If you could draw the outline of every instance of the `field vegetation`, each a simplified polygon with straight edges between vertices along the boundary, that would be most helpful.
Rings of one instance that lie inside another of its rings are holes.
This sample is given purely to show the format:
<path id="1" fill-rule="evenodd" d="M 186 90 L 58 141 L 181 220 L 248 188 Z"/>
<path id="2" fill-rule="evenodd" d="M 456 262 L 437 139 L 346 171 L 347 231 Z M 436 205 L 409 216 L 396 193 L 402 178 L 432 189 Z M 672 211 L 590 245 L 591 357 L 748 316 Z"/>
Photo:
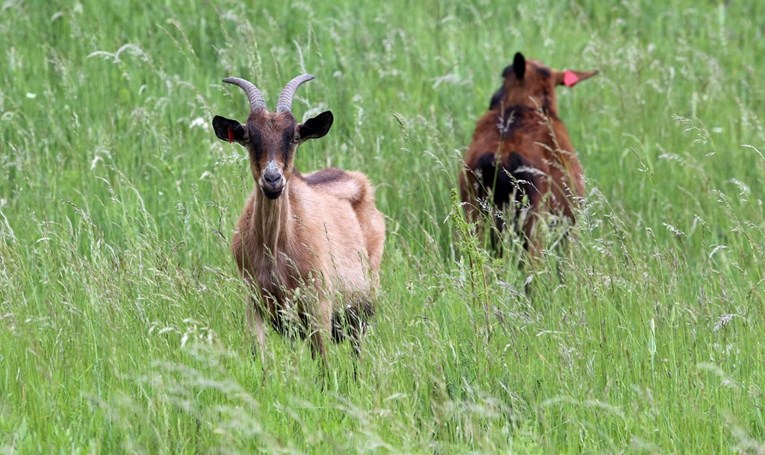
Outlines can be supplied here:
<path id="1" fill-rule="evenodd" d="M 0 452 L 17 453 L 301 453 L 403 452 L 408 453 L 640 453 L 765 453 L 765 218 L 762 200 L 765 193 L 765 22 L 762 2 L 541 0 L 517 3 L 482 0 L 430 2 L 387 1 L 281 2 L 134 2 L 5 0 L 0 11 Z M 298 149 L 297 168 L 307 171 L 331 165 L 365 171 L 377 187 L 377 203 L 389 226 L 377 310 L 355 381 L 349 345 L 332 345 L 329 385 L 320 388 L 308 345 L 269 333 L 266 364 L 252 358 L 244 317 L 244 290 L 229 249 L 232 230 L 253 183 L 244 149 L 217 140 L 209 124 L 215 114 L 244 120 L 248 108 L 240 90 L 220 82 L 229 74 L 250 79 L 263 90 L 271 107 L 285 82 L 303 71 L 319 76 L 299 91 L 292 108 L 299 120 L 332 109 L 336 122 L 328 136 Z M 496 259 L 468 235 L 455 193 L 460 159 L 505 67 L 518 50 L 555 68 L 600 69 L 600 75 L 572 89 L 559 88 L 559 106 L 587 175 L 587 200 L 567 252 L 550 252 L 538 269 L 519 268 L 513 258 Z"/>

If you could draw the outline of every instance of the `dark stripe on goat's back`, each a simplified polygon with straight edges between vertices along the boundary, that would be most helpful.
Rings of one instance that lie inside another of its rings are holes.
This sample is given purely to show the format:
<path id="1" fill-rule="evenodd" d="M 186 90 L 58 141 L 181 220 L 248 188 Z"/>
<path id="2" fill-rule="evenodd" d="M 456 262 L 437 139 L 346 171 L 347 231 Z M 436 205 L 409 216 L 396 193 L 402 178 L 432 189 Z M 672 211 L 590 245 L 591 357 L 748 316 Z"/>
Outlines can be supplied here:
<path id="1" fill-rule="evenodd" d="M 506 107 L 504 110 L 504 117 L 525 118 L 530 115 L 536 113 L 537 109 L 526 105 L 517 104 Z"/>
<path id="2" fill-rule="evenodd" d="M 538 74 L 545 78 L 547 78 L 551 77 L 551 72 L 548 68 L 544 67 L 537 67 L 535 69 Z"/>
<path id="3" fill-rule="evenodd" d="M 335 168 L 326 168 L 303 176 L 303 178 L 308 185 L 317 185 L 329 183 L 337 181 L 344 180 L 348 177 L 347 173 L 341 169 Z"/>
<path id="4" fill-rule="evenodd" d="M 504 140 L 512 139 L 515 133 L 519 130 L 526 127 L 529 120 L 533 119 L 536 121 L 535 116 L 537 115 L 535 109 L 524 105 L 513 105 L 504 109 L 499 121 L 501 138 Z"/>

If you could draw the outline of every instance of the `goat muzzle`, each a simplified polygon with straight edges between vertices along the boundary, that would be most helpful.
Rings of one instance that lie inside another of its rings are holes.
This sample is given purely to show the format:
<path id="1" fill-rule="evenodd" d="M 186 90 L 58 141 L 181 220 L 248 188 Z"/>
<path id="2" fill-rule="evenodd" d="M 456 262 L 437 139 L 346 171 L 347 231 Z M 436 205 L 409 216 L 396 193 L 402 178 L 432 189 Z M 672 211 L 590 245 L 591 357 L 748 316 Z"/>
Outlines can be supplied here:
<path id="1" fill-rule="evenodd" d="M 266 169 L 260 180 L 260 186 L 265 196 L 271 199 L 277 199 L 282 193 L 285 186 L 285 180 L 282 173 L 277 170 Z"/>

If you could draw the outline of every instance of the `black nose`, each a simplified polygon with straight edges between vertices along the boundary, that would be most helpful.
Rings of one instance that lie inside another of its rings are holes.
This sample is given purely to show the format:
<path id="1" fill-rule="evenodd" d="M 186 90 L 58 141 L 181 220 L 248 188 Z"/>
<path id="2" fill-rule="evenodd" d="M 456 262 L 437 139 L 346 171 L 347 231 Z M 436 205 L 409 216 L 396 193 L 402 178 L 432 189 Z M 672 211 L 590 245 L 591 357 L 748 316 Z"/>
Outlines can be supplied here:
<path id="1" fill-rule="evenodd" d="M 281 178 L 280 174 L 276 172 L 266 172 L 263 177 L 265 182 L 271 185 L 274 185 L 280 182 Z"/>

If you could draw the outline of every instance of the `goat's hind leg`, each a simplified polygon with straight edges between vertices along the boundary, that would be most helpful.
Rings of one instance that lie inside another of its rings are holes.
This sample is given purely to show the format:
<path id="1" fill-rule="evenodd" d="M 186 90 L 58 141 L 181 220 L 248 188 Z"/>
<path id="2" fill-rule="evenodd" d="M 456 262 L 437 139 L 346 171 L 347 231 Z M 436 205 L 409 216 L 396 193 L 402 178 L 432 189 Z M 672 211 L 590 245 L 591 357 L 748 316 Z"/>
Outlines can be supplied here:
<path id="1" fill-rule="evenodd" d="M 362 299 L 357 305 L 346 307 L 345 316 L 349 336 L 353 352 L 353 378 L 357 381 L 358 373 L 358 366 L 361 356 L 361 344 L 367 328 L 367 321 L 374 315 L 374 306 L 368 299 Z"/>

